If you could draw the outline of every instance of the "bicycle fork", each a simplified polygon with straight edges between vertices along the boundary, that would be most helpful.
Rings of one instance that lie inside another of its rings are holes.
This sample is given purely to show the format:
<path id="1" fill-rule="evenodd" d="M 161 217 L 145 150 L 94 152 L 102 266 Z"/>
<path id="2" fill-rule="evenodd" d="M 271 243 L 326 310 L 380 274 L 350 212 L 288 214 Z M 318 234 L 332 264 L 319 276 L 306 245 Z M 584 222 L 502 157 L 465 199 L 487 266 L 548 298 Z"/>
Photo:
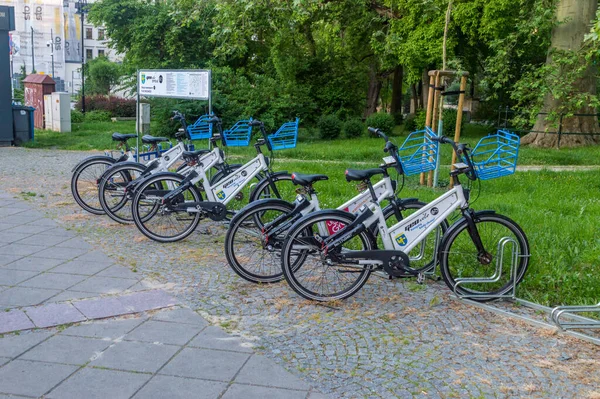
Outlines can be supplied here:
<path id="1" fill-rule="evenodd" d="M 478 255 L 478 261 L 483 265 L 488 265 L 492 263 L 493 259 L 492 254 L 485 249 L 475 222 L 475 213 L 471 208 L 464 210 L 463 209 L 462 213 L 467 223 L 467 230 L 477 250 Z"/>

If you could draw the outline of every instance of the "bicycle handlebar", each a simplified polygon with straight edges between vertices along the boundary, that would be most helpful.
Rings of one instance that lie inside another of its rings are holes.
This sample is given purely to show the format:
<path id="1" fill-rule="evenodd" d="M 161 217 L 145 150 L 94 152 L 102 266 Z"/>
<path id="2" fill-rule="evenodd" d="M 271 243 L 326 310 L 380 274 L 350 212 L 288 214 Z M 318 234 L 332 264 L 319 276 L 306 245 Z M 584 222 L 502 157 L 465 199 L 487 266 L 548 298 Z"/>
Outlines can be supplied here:
<path id="1" fill-rule="evenodd" d="M 432 137 L 432 141 L 436 141 L 442 144 L 450 144 L 458 158 L 459 159 L 465 159 L 468 168 L 465 172 L 466 177 L 472 180 L 476 180 L 477 178 L 474 165 L 469 155 L 470 148 L 465 144 L 455 142 L 449 138 L 444 136 L 440 136 L 436 137 Z"/>

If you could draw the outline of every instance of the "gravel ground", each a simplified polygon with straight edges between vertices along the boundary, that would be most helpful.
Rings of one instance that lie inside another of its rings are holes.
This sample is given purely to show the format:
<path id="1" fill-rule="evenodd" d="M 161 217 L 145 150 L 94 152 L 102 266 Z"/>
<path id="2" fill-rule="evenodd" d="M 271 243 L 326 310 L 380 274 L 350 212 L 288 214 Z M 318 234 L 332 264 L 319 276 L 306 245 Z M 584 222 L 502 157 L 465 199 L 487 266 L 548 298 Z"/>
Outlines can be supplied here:
<path id="1" fill-rule="evenodd" d="M 67 228 L 75 230 L 86 240 L 144 275 L 157 281 L 212 322 L 253 340 L 260 351 L 311 383 L 324 392 L 340 398 L 374 397 L 475 398 L 549 397 L 556 398 L 600 398 L 600 347 L 523 324 L 450 299 L 448 289 L 441 283 L 429 282 L 424 287 L 402 280 L 388 281 L 375 277 L 354 297 L 336 306 L 325 306 L 303 301 L 284 285 L 259 286 L 244 282 L 229 269 L 223 256 L 224 225 L 203 221 L 197 232 L 181 243 L 159 244 L 144 238 L 133 226 L 121 226 L 105 218 L 84 213 L 72 200 L 69 185 L 71 167 L 81 159 L 94 153 L 0 148 L 0 189 L 20 195 Z"/>

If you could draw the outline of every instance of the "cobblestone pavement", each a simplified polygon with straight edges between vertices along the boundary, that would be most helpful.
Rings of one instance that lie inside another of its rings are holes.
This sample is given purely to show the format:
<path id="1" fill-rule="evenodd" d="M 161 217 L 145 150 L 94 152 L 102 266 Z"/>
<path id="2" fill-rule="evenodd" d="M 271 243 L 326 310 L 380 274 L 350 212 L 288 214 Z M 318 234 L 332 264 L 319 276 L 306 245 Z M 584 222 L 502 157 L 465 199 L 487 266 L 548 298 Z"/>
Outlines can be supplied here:
<path id="1" fill-rule="evenodd" d="M 592 398 L 600 397 L 600 352 L 598 347 L 545 330 L 540 330 L 452 300 L 444 284 L 430 282 L 425 287 L 401 280 L 388 281 L 372 277 L 364 289 L 351 299 L 335 306 L 323 306 L 303 301 L 284 285 L 258 286 L 242 281 L 227 267 L 222 250 L 225 227 L 215 223 L 202 222 L 197 232 L 182 242 L 166 245 L 148 241 L 132 226 L 120 226 L 103 217 L 88 215 L 73 203 L 69 190 L 70 166 L 91 153 L 11 149 L 0 149 L 0 188 L 18 195 L 22 192 L 36 193 L 25 196 L 33 207 L 47 214 L 117 260 L 134 268 L 145 277 L 167 285 L 169 291 L 213 323 L 240 334 L 253 342 L 260 352 L 306 379 L 322 391 L 336 397 L 508 398 L 513 397 Z"/>

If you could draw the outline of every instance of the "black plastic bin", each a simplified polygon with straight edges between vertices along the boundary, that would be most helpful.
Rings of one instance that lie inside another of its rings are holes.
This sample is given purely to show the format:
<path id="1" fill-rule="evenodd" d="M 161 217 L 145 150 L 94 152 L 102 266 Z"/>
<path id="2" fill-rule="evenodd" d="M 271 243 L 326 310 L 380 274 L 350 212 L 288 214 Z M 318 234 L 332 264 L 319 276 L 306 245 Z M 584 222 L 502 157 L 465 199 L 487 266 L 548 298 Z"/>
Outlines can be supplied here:
<path id="1" fill-rule="evenodd" d="M 15 146 L 34 139 L 34 112 L 35 108 L 27 106 L 13 105 L 13 141 Z"/>

